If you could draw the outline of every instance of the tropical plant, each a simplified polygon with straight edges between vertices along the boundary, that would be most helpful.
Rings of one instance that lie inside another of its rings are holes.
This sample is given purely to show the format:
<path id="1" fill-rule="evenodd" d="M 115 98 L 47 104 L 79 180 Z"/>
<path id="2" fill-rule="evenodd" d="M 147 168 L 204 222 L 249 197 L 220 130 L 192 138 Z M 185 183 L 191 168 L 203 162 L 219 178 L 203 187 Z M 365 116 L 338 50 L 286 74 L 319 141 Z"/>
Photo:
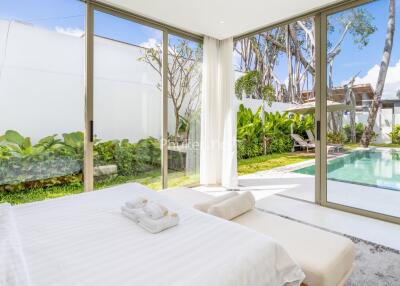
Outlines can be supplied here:
<path id="1" fill-rule="evenodd" d="M 246 108 L 241 104 L 238 111 L 237 116 L 237 129 L 238 151 L 238 158 L 245 158 L 254 157 L 262 154 L 262 148 L 260 145 L 260 141 L 262 137 L 263 133 L 262 123 L 260 115 L 261 113 L 261 106 L 254 114 L 250 108 Z"/>
<path id="2" fill-rule="evenodd" d="M 254 157 L 264 154 L 279 153 L 291 151 L 292 145 L 292 140 L 290 136 L 292 126 L 295 133 L 303 135 L 307 129 L 313 129 L 314 123 L 314 118 L 312 115 L 300 116 L 296 115 L 292 118 L 289 117 L 288 113 L 282 113 L 277 112 L 273 113 L 265 111 L 263 119 L 261 121 L 261 106 L 254 114 L 250 108 L 246 108 L 242 105 L 240 105 L 237 117 L 237 153 L 239 159 Z"/>
<path id="3" fill-rule="evenodd" d="M 275 92 L 274 88 L 270 85 L 266 85 L 263 83 L 262 76 L 260 72 L 256 70 L 247 72 L 242 76 L 236 80 L 235 85 L 235 93 L 237 98 L 242 99 L 244 93 L 245 97 L 252 98 L 261 99 L 267 102 L 270 107 L 275 98 Z"/>
<path id="4" fill-rule="evenodd" d="M 337 132 L 339 133 L 332 132 L 328 132 L 327 135 L 327 142 L 333 144 L 342 144 L 346 142 L 347 138 L 344 132 Z"/>
<path id="5" fill-rule="evenodd" d="M 395 126 L 393 131 L 389 133 L 389 135 L 391 138 L 393 144 L 400 144 L 400 125 L 397 125 Z"/>

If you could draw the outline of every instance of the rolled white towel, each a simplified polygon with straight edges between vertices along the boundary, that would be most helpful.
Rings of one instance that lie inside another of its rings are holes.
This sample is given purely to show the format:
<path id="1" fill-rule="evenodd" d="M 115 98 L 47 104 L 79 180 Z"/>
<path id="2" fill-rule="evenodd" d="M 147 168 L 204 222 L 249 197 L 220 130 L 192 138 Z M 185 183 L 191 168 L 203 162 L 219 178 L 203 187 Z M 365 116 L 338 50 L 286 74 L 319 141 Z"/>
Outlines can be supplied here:
<path id="1" fill-rule="evenodd" d="M 143 209 L 136 209 L 130 208 L 123 206 L 121 208 L 121 213 L 125 216 L 132 220 L 136 223 L 138 223 L 140 218 L 145 216 L 145 214 L 143 211 Z"/>
<path id="2" fill-rule="evenodd" d="M 143 212 L 149 217 L 153 219 L 159 219 L 167 215 L 168 213 L 168 209 L 162 205 L 154 202 L 148 202 L 143 208 Z"/>
<path id="3" fill-rule="evenodd" d="M 203 212 L 206 212 L 207 214 L 208 209 L 213 205 L 217 204 L 233 197 L 238 196 L 238 193 L 234 191 L 233 191 L 231 192 L 230 192 L 221 196 L 216 197 L 201 203 L 196 203 L 198 204 L 193 205 L 193 207 Z"/>
<path id="4" fill-rule="evenodd" d="M 234 197 L 233 197 L 218 204 L 212 206 L 208 209 L 208 213 L 225 219 L 230 220 L 247 212 L 251 210 L 255 207 L 255 201 L 254 197 L 251 192 L 246 192 Z"/>
<path id="5" fill-rule="evenodd" d="M 144 229 L 149 232 L 154 234 L 177 225 L 179 222 L 179 216 L 175 213 L 171 213 L 159 219 L 152 219 L 149 217 L 145 216 L 141 218 L 139 218 L 139 222 L 138 224 Z"/>
<path id="6" fill-rule="evenodd" d="M 126 207 L 135 209 L 139 208 L 143 208 L 147 203 L 149 201 L 145 198 L 144 197 L 136 196 L 131 200 L 126 202 L 125 205 Z"/>

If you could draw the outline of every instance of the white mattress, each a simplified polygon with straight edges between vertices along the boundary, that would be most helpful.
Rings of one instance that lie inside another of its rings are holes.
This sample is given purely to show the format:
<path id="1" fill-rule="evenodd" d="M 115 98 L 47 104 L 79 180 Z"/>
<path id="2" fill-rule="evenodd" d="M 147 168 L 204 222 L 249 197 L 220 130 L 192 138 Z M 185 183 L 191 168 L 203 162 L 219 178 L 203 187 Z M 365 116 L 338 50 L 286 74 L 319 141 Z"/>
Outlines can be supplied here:
<path id="1" fill-rule="evenodd" d="M 24 256 L 32 285 L 36 286 L 115 285 L 164 285 L 218 286 L 299 285 L 304 276 L 297 264 L 292 260 L 281 246 L 268 237 L 233 223 L 179 205 L 165 195 L 150 190 L 138 184 L 127 184 L 105 190 L 41 202 L 16 206 L 13 209 Z M 138 194 L 163 204 L 180 215 L 180 222 L 178 226 L 157 234 L 148 233 L 120 214 L 120 206 L 132 197 L 132 194 Z"/>

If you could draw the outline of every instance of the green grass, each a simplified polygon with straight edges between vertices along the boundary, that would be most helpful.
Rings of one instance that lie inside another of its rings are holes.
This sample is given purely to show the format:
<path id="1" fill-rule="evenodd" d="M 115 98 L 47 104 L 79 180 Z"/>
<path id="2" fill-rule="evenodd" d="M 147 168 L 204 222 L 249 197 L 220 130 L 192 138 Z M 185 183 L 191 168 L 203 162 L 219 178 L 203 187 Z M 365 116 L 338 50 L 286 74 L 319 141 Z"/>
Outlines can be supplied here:
<path id="1" fill-rule="evenodd" d="M 282 154 L 274 154 L 256 157 L 247 159 L 243 159 L 238 161 L 238 174 L 243 175 L 253 173 L 259 171 L 269 170 L 274 168 L 296 163 L 312 159 L 314 158 L 314 154 L 310 152 L 310 155 L 291 153 L 284 153 Z"/>
<path id="2" fill-rule="evenodd" d="M 392 143 L 384 143 L 380 144 L 371 144 L 371 146 L 378 147 L 396 148 L 400 148 L 400 144 Z"/>
<path id="3" fill-rule="evenodd" d="M 74 184 L 72 185 L 63 185 L 44 188 L 31 189 L 22 191 L 10 192 L 0 192 L 0 203 L 4 203 L 7 202 L 13 204 L 20 204 L 50 199 L 81 193 L 83 192 L 83 184 Z M 95 183 L 95 190 L 103 189 L 109 187 L 131 182 L 137 182 L 156 190 L 161 190 L 161 178 L 160 171 L 158 170 L 147 172 L 139 176 L 118 176 L 112 179 Z M 199 175 L 186 176 L 184 172 L 171 172 L 168 177 L 168 187 L 173 187 L 187 185 L 192 185 L 197 183 L 199 179 Z"/>
<path id="4" fill-rule="evenodd" d="M 400 144 L 390 143 L 383 143 L 379 144 L 377 143 L 373 143 L 369 145 L 372 147 L 378 147 L 395 148 L 400 148 Z M 344 145 L 346 149 L 354 149 L 360 147 L 362 147 L 362 145 L 358 143 L 348 143 Z"/>

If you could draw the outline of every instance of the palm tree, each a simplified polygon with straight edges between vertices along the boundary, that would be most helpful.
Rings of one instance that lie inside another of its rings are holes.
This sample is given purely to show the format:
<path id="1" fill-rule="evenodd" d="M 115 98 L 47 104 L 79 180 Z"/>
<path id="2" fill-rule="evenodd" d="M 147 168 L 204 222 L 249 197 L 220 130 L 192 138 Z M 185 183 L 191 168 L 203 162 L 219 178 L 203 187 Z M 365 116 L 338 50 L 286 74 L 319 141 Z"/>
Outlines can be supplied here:
<path id="1" fill-rule="evenodd" d="M 390 0 L 389 7 L 389 14 L 383 55 L 374 96 L 369 112 L 368 121 L 362 136 L 361 141 L 363 147 L 368 147 L 370 143 L 372 135 L 373 127 L 374 127 L 384 87 L 388 68 L 390 61 L 391 54 L 393 45 L 393 40 L 395 29 L 395 0 Z"/>

